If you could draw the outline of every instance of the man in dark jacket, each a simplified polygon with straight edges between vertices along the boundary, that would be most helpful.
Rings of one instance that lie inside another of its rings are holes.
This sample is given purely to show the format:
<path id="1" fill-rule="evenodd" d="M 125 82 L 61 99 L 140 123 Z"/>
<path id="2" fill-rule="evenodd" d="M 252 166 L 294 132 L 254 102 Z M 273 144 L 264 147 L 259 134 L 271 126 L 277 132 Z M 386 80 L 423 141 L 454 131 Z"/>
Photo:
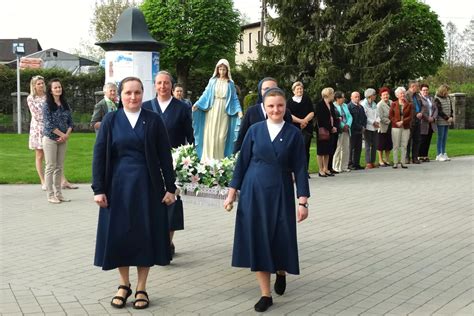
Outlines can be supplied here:
<path id="1" fill-rule="evenodd" d="M 419 149 L 421 140 L 420 129 L 422 101 L 419 92 L 419 85 L 417 81 L 411 81 L 409 84 L 409 88 L 406 93 L 406 97 L 407 101 L 413 104 L 413 117 L 411 122 L 410 131 L 410 136 L 407 148 L 406 164 L 410 163 L 419 164 L 420 162 L 418 158 L 419 156 Z"/>
<path id="2" fill-rule="evenodd" d="M 353 118 L 351 129 L 350 146 L 349 165 L 350 169 L 355 170 L 359 170 L 364 168 L 360 166 L 360 160 L 362 145 L 362 137 L 365 127 L 367 123 L 367 118 L 364 109 L 360 103 L 360 92 L 354 91 L 351 95 L 351 101 L 348 105 L 349 110 Z"/>

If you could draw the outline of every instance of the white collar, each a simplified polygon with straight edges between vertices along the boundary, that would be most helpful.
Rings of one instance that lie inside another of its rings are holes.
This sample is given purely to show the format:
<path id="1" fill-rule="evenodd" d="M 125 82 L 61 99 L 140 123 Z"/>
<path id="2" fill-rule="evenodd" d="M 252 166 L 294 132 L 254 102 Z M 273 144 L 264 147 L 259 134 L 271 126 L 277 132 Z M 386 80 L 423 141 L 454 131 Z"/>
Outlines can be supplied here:
<path id="1" fill-rule="evenodd" d="M 266 120 L 266 124 L 270 135 L 271 141 L 273 141 L 284 126 L 285 123 L 284 119 L 282 122 L 278 123 L 274 123 L 269 120 Z"/>
<path id="2" fill-rule="evenodd" d="M 293 101 L 294 101 L 298 103 L 300 103 L 302 100 L 302 96 L 294 96 L 292 97 Z"/>

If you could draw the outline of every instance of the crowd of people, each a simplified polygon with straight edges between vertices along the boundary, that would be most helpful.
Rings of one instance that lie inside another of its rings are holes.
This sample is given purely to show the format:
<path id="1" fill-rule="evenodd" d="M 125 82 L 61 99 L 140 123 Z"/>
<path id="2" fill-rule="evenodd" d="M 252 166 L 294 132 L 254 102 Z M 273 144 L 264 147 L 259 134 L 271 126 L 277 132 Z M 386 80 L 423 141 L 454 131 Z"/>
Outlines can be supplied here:
<path id="1" fill-rule="evenodd" d="M 314 109 L 317 144 L 317 152 L 320 177 L 331 177 L 338 173 L 364 169 L 360 162 L 363 141 L 365 149 L 365 169 L 391 166 L 395 169 L 400 167 L 406 170 L 408 164 L 417 164 L 430 161 L 428 154 L 433 133 L 439 130 L 436 161 L 450 161 L 446 152 L 447 132 L 453 121 L 453 106 L 449 96 L 449 86 L 443 84 L 438 88 L 434 97 L 429 94 L 429 85 L 410 82 L 408 91 L 403 87 L 396 88 L 394 92 L 395 100 L 390 100 L 390 89 L 386 87 L 380 88 L 378 94 L 380 99 L 377 104 L 377 91 L 371 87 L 364 91 L 364 98 L 361 102 L 359 92 L 355 91 L 351 93 L 350 102 L 346 104 L 344 94 L 329 87 L 322 90 L 321 95 L 321 101 L 316 102 Z M 390 162 L 391 153 L 394 161 Z"/>
<path id="2" fill-rule="evenodd" d="M 183 97 L 183 86 L 175 84 L 171 74 L 161 70 L 155 77 L 156 98 L 143 102 L 143 84 L 139 78 L 127 77 L 117 86 L 111 82 L 104 85 L 104 99 L 95 105 L 90 125 L 96 132 L 92 169 L 94 198 L 99 210 L 94 264 L 105 270 L 118 269 L 120 286 L 110 305 L 123 309 L 132 293 L 129 274 L 131 265 L 137 267 L 137 282 L 133 307 L 137 309 L 148 308 L 150 301 L 146 288 L 147 278 L 152 265 L 169 265 L 175 251 L 173 240 L 174 232 L 183 229 L 183 218 L 178 222 L 171 220 L 178 194 L 175 179 L 171 150 L 185 144 L 194 144 L 201 159 L 220 158 L 239 153 L 224 207 L 230 211 L 240 189 L 231 266 L 249 269 L 255 273 L 262 295 L 254 307 L 257 312 L 265 312 L 273 303 L 270 286 L 271 273 L 276 275 L 274 290 L 279 296 L 285 293 L 287 273 L 299 274 L 296 224 L 308 218 L 310 150 L 312 139 L 316 135 L 318 177 L 328 178 L 340 173 L 364 168 L 360 161 L 363 142 L 365 148 L 365 170 L 380 167 L 407 168 L 407 164 L 429 162 L 428 153 L 433 132 L 439 132 L 436 160 L 447 161 L 446 144 L 449 126 L 454 120 L 448 85 L 441 85 L 433 98 L 426 84 L 410 83 L 408 91 L 402 86 L 394 90 L 395 100 L 390 99 L 391 90 L 386 87 L 376 90 L 370 87 L 363 92 L 363 101 L 358 91 L 351 92 L 350 102 L 342 92 L 326 86 L 314 103 L 304 91 L 304 83 L 297 81 L 291 86 L 293 96 L 287 98 L 274 78 L 265 77 L 258 84 L 258 101 L 243 114 L 232 79 L 229 63 L 220 59 L 206 89 L 194 104 Z M 49 202 L 54 204 L 70 201 L 62 195 L 62 187 L 73 186 L 64 179 L 61 184 L 66 147 L 73 129 L 71 108 L 64 96 L 60 80 L 54 79 L 48 83 L 46 91 L 44 78 L 36 76 L 31 79 L 31 93 L 28 102 L 32 114 L 30 148 L 36 150 L 36 167 Z M 46 170 L 43 176 L 42 156 L 46 159 Z"/>

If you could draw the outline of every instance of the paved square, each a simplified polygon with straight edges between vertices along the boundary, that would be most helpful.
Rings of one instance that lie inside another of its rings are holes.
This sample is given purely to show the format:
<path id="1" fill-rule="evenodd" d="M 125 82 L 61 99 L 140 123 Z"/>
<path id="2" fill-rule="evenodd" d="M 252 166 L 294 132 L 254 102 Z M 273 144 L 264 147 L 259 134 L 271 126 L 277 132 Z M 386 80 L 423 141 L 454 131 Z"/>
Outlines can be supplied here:
<path id="1" fill-rule="evenodd" d="M 266 315 L 474 315 L 473 264 L 474 237 L 473 204 L 474 157 L 460 157 L 444 163 L 433 162 L 410 166 L 407 170 L 387 168 L 353 172 L 330 178 L 311 178 L 310 218 L 298 226 L 301 275 L 288 277 L 287 293 L 283 296 L 274 295 L 274 303 Z M 135 311 L 129 302 L 124 310 L 112 309 L 109 302 L 118 285 L 118 271 L 105 272 L 92 265 L 97 221 L 97 207 L 92 201 L 90 185 L 83 184 L 78 190 L 68 190 L 63 193 L 73 202 L 50 205 L 39 185 L 0 185 L 0 315 L 105 315 L 109 314 L 202 315 L 255 314 L 253 306 L 260 296 L 255 276 L 246 269 L 230 267 L 235 213 L 228 213 L 221 207 L 222 201 L 188 196 L 183 198 L 185 205 L 185 230 L 175 234 L 177 255 L 170 266 L 151 268 L 148 287 L 152 306 L 147 311 Z M 132 290 L 136 284 L 136 273 L 132 270 Z"/>

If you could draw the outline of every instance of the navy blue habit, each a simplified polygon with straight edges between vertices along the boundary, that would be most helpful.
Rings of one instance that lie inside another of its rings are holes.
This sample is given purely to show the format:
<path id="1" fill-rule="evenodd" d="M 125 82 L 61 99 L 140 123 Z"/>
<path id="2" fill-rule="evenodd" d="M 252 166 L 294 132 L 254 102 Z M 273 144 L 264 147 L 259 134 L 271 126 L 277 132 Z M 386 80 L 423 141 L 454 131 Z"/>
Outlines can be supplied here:
<path id="1" fill-rule="evenodd" d="M 95 194 L 105 194 L 108 202 L 108 208 L 100 208 L 98 224 L 94 264 L 108 270 L 123 266 L 132 266 L 149 267 L 155 265 L 166 265 L 170 263 L 170 245 L 167 210 L 162 201 L 166 191 L 174 193 L 176 189 L 170 146 L 165 125 L 160 116 L 143 108 L 133 129 L 122 108 L 115 112 L 108 113 L 102 121 L 94 149 L 92 187 Z"/>
<path id="2" fill-rule="evenodd" d="M 143 103 L 142 108 L 153 111 L 161 115 L 165 123 L 172 148 L 176 148 L 186 144 L 186 140 L 190 144 L 194 144 L 194 136 L 192 124 L 192 117 L 187 104 L 173 97 L 171 101 L 163 114 L 159 105 L 157 98 L 154 98 Z"/>
<path id="3" fill-rule="evenodd" d="M 297 196 L 310 196 L 304 143 L 301 131 L 291 124 L 285 123 L 282 129 L 272 143 L 266 122 L 257 122 L 250 127 L 244 139 L 236 165 L 230 187 L 241 190 L 237 210 L 232 263 L 233 267 L 246 267 L 254 271 L 263 271 L 274 273 L 280 269 L 292 274 L 299 274 L 299 267 L 296 226 L 295 194 L 292 173 L 295 175 Z"/>
<path id="4" fill-rule="evenodd" d="M 254 124 L 261 121 L 265 121 L 266 118 L 261 108 L 261 103 L 258 103 L 252 106 L 247 109 L 243 118 L 241 122 L 238 136 L 236 141 L 234 145 L 234 154 L 238 152 L 241 148 L 244 138 L 249 128 Z M 284 117 L 285 122 L 292 124 L 292 118 L 290 110 L 287 107 Z"/>

